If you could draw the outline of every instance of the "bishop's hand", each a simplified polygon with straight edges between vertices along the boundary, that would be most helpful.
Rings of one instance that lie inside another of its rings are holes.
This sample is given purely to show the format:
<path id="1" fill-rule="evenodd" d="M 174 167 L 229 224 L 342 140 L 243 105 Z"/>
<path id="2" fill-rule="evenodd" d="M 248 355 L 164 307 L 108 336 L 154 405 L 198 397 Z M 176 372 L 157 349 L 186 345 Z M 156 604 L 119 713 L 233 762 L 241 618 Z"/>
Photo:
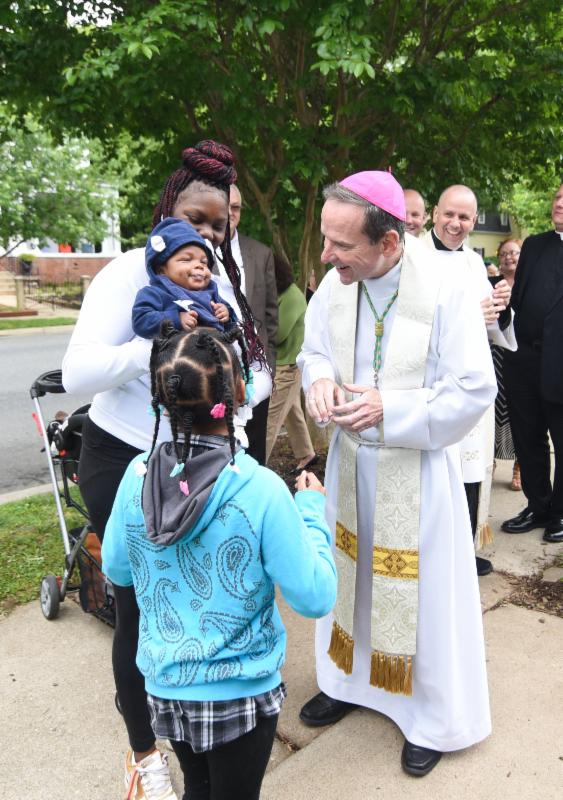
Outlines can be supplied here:
<path id="1" fill-rule="evenodd" d="M 306 403 L 308 411 L 311 416 L 317 424 L 326 424 L 332 420 L 333 412 L 336 405 L 343 403 L 345 398 L 343 390 L 331 379 L 325 378 L 321 378 L 314 382 L 307 393 L 306 398 Z"/>
<path id="2" fill-rule="evenodd" d="M 354 394 L 359 394 L 360 396 L 348 402 L 340 404 L 333 409 L 333 422 L 343 428 L 359 433 L 367 429 L 378 425 L 383 418 L 383 406 L 380 391 L 374 387 L 349 384 L 342 384 L 345 390 Z"/>

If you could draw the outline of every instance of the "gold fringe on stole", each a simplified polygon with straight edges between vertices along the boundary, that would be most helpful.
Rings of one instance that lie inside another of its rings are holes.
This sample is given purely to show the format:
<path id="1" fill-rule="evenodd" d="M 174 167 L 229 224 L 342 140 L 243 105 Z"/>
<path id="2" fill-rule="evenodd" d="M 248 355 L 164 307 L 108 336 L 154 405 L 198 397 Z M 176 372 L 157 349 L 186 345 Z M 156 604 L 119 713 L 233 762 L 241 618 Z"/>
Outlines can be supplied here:
<path id="1" fill-rule="evenodd" d="M 383 689 L 392 693 L 401 693 L 409 696 L 412 695 L 412 656 L 393 656 L 375 651 L 372 652 L 371 661 L 370 684 Z"/>
<path id="2" fill-rule="evenodd" d="M 337 667 L 343 670 L 345 674 L 351 674 L 353 667 L 353 654 L 354 642 L 352 637 L 348 635 L 340 625 L 334 621 L 333 624 L 328 654 Z"/>
<path id="3" fill-rule="evenodd" d="M 479 550 L 484 547 L 492 543 L 494 538 L 491 527 L 488 523 L 482 523 L 478 528 L 476 532 L 475 541 L 475 550 Z"/>

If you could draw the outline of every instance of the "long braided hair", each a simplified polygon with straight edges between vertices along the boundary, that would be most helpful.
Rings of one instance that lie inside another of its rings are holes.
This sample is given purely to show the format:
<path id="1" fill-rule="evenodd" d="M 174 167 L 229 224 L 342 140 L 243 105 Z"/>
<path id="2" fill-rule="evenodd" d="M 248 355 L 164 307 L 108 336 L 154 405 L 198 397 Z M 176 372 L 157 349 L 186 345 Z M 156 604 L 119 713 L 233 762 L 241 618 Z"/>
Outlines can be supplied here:
<path id="1" fill-rule="evenodd" d="M 187 479 L 187 462 L 190 450 L 194 424 L 208 424 L 213 417 L 224 417 L 227 425 L 231 456 L 231 465 L 234 465 L 236 446 L 234 423 L 236 385 L 241 376 L 247 384 L 251 379 L 248 355 L 243 335 L 239 328 L 234 328 L 227 333 L 211 328 L 199 327 L 191 332 L 180 332 L 168 321 L 164 321 L 159 335 L 153 342 L 150 360 L 152 406 L 156 418 L 149 460 L 155 448 L 161 420 L 162 406 L 168 413 L 176 458 L 184 478 Z M 241 349 L 241 362 L 232 346 L 235 341 Z"/>
<path id="2" fill-rule="evenodd" d="M 171 174 L 165 184 L 160 199 L 153 212 L 153 227 L 164 218 L 174 216 L 173 211 L 180 195 L 192 182 L 196 181 L 220 190 L 226 194 L 228 205 L 230 194 L 230 186 L 236 182 L 237 176 L 232 152 L 230 148 L 213 140 L 202 140 L 193 147 L 188 147 L 182 152 L 183 166 Z M 256 332 L 253 316 L 247 300 L 241 289 L 241 277 L 239 268 L 232 254 L 230 228 L 228 221 L 225 238 L 220 247 L 223 265 L 231 283 L 243 318 L 241 322 L 245 339 L 247 343 L 250 361 L 257 361 L 264 369 L 269 370 L 262 342 Z"/>

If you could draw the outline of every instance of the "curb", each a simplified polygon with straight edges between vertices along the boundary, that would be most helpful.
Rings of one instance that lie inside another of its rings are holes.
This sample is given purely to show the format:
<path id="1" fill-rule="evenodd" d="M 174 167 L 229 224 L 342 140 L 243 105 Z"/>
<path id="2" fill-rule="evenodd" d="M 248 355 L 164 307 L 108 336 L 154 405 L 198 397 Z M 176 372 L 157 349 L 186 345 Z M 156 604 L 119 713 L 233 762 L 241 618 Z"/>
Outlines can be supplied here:
<path id="1" fill-rule="evenodd" d="M 53 491 L 53 487 L 51 483 L 29 487 L 26 489 L 12 491 L 0 495 L 0 505 L 25 499 L 40 494 L 46 494 Z"/>
<path id="2" fill-rule="evenodd" d="M 39 334 L 43 335 L 51 333 L 72 333 L 75 326 L 74 325 L 37 327 L 6 330 L 0 330 L 0 337 L 23 335 L 28 335 Z"/>

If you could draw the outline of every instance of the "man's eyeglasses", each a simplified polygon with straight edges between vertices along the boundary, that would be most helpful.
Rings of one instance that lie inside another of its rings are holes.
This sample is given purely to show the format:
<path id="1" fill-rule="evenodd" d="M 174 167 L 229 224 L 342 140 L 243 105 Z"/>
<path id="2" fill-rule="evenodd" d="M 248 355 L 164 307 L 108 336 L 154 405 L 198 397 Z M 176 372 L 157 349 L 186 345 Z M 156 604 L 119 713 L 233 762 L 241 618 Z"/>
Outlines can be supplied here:
<path id="1" fill-rule="evenodd" d="M 506 258 L 511 256 L 514 257 L 519 256 L 520 252 L 521 251 L 512 250 L 514 251 L 506 251 L 499 254 L 499 258 Z"/>

